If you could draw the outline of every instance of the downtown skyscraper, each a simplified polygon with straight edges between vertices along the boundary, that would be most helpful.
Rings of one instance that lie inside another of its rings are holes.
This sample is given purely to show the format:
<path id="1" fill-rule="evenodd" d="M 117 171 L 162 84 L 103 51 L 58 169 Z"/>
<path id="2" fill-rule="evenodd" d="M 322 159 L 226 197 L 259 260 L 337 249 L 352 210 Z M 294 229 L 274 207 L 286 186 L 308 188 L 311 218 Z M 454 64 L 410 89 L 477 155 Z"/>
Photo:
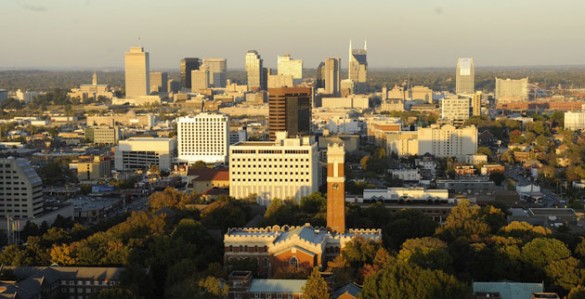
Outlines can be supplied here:
<path id="1" fill-rule="evenodd" d="M 201 65 L 201 60 L 198 58 L 183 58 L 180 62 L 180 75 L 181 79 L 182 87 L 185 88 L 191 89 L 192 85 L 191 72 L 195 70 L 199 70 L 199 69 Z"/>
<path id="2" fill-rule="evenodd" d="M 246 80 L 249 91 L 257 90 L 261 90 L 265 89 L 265 77 L 263 65 L 263 60 L 256 50 L 249 50 L 245 56 L 245 60 Z"/>
<path id="3" fill-rule="evenodd" d="M 349 49 L 348 72 L 348 79 L 349 79 L 356 83 L 367 83 L 367 71 L 368 67 L 367 60 L 367 44 L 365 43 L 363 49 L 353 49 L 350 41 Z"/>
<path id="4" fill-rule="evenodd" d="M 140 47 L 132 47 L 129 51 L 125 53 L 125 86 L 126 98 L 134 98 L 149 95 L 150 93 L 150 80 L 149 57 L 149 53 L 144 51 L 144 48 Z"/>
<path id="5" fill-rule="evenodd" d="M 474 79 L 474 65 L 473 58 L 459 58 L 458 60 L 456 72 L 456 94 L 472 94 L 475 92 Z"/>
<path id="6" fill-rule="evenodd" d="M 293 87 L 295 88 L 279 88 L 269 89 L 269 116 L 268 123 L 270 140 L 275 140 L 276 136 L 276 132 L 286 131 L 289 136 L 305 135 L 311 133 L 311 115 L 312 107 L 311 102 L 312 92 L 310 88 Z"/>
<path id="7" fill-rule="evenodd" d="M 323 77 L 325 93 L 328 94 L 338 96 L 340 92 L 340 76 L 341 58 L 327 58 L 324 63 L 322 73 L 323 71 Z"/>

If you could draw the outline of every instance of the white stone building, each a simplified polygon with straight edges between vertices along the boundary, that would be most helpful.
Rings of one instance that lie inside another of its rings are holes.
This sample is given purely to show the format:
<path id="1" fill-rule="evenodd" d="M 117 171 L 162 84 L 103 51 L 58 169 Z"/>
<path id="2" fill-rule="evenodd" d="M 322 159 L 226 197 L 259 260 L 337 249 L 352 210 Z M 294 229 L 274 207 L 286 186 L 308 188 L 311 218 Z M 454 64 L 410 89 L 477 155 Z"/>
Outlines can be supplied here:
<path id="1" fill-rule="evenodd" d="M 272 142 L 260 141 L 239 143 L 231 146 L 229 151 L 230 177 L 230 196 L 237 198 L 244 198 L 253 194 L 257 195 L 257 202 L 266 206 L 275 198 L 285 199 L 292 198 L 298 202 L 302 197 L 317 191 L 320 184 L 319 152 L 314 137 L 308 136 L 293 138 L 286 138 L 287 132 L 276 132 L 276 140 Z"/>
<path id="2" fill-rule="evenodd" d="M 226 163 L 228 155 L 229 141 L 230 134 L 229 127 L 229 120 L 227 116 L 222 114 L 217 114 L 201 113 L 193 117 L 181 117 L 177 119 L 178 161 L 192 164 L 198 161 L 202 161 L 209 164 L 216 163 Z"/>

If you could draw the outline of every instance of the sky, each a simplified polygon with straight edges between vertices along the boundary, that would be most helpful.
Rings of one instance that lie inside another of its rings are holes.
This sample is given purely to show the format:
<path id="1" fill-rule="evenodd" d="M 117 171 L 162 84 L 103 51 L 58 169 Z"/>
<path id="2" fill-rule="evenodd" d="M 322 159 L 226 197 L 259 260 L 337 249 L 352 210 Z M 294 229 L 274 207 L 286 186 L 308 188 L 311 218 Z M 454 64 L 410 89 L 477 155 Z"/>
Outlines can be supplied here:
<path id="1" fill-rule="evenodd" d="M 131 46 L 143 46 L 150 55 L 151 70 L 177 70 L 182 57 L 227 57 L 229 69 L 243 69 L 246 50 L 255 49 L 260 53 L 266 66 L 275 68 L 278 54 L 290 54 L 296 59 L 304 59 L 304 68 L 314 68 L 327 57 L 341 57 L 343 68 L 347 65 L 349 39 L 355 47 L 361 47 L 367 38 L 369 68 L 388 68 L 455 67 L 458 57 L 474 57 L 475 66 L 585 65 L 585 18 L 581 15 L 585 10 L 585 0 L 316 0 L 0 0 L 0 69 L 12 68 L 59 69 L 75 68 L 94 69 L 122 68 L 124 54 Z"/>

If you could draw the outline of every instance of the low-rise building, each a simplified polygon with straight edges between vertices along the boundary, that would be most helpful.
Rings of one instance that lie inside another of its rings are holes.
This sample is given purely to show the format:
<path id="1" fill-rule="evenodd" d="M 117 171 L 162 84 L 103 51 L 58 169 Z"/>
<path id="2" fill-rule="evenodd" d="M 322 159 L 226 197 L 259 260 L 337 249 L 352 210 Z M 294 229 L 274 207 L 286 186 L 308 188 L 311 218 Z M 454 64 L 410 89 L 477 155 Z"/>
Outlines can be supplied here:
<path id="1" fill-rule="evenodd" d="M 484 154 L 468 154 L 470 155 L 466 155 L 465 158 L 464 162 L 467 164 L 475 165 L 486 164 L 488 161 L 488 156 Z"/>
<path id="2" fill-rule="evenodd" d="M 105 144 L 114 145 L 118 144 L 118 141 L 122 138 L 122 133 L 119 127 L 112 127 L 103 126 L 99 127 L 90 127 L 86 129 L 85 133 L 85 137 L 95 144 Z"/>
<path id="3" fill-rule="evenodd" d="M 215 187 L 224 188 L 228 188 L 230 183 L 229 176 L 229 169 L 220 169 L 202 168 L 194 169 L 190 168 L 187 173 L 187 189 L 191 190 L 195 193 L 200 194 L 210 189 Z"/>
<path id="4" fill-rule="evenodd" d="M 463 176 L 474 176 L 476 171 L 475 167 L 471 165 L 457 165 L 454 170 L 456 175 L 460 177 Z"/>
<path id="5" fill-rule="evenodd" d="M 114 288 L 120 283 L 120 276 L 124 269 L 120 267 L 66 267 L 53 266 L 49 267 L 6 267 L 4 268 L 11 271 L 17 279 L 12 282 L 3 281 L 3 286 L 4 290 L 0 294 L 0 298 L 65 298 L 88 299 L 105 289 Z"/>
<path id="6" fill-rule="evenodd" d="M 306 280 L 302 279 L 253 279 L 251 271 L 233 271 L 228 278 L 229 289 L 230 287 L 228 298 L 233 299 L 268 299 L 272 298 L 293 299 L 298 299 L 302 298 L 303 291 L 302 290 L 306 283 Z"/>
<path id="7" fill-rule="evenodd" d="M 93 181 L 110 177 L 112 173 L 112 161 L 111 157 L 107 156 L 80 156 L 78 161 L 75 161 L 69 164 L 69 168 L 77 172 L 77 177 L 79 181 Z"/>
<path id="8" fill-rule="evenodd" d="M 309 223 L 303 226 L 278 226 L 262 228 L 231 228 L 224 236 L 224 264 L 228 265 L 232 262 L 248 258 L 258 263 L 258 273 L 270 276 L 285 271 L 291 267 L 298 270 L 303 269 L 308 272 L 315 267 L 323 268 L 340 253 L 347 243 L 357 236 L 370 240 L 381 241 L 381 229 L 350 229 L 342 234 L 333 234 L 323 227 L 312 227 Z"/>
<path id="9" fill-rule="evenodd" d="M 382 201 L 387 202 L 425 201 L 449 202 L 449 191 L 446 189 L 427 189 L 419 187 L 410 188 L 400 187 L 393 187 L 385 189 L 365 189 L 363 192 L 363 202 L 371 202 Z"/>
<path id="10" fill-rule="evenodd" d="M 467 179 L 463 178 L 460 178 L 456 180 L 437 180 L 436 182 L 437 188 L 444 189 L 448 189 L 451 194 L 455 195 L 465 195 L 471 198 L 476 198 L 479 196 L 487 196 L 493 198 L 495 195 L 495 186 L 494 182 L 485 178 L 478 177 L 476 178 L 471 178 Z"/>
<path id="11" fill-rule="evenodd" d="M 417 182 L 421 179 L 420 170 L 418 169 L 389 169 L 388 171 L 394 179 L 398 179 L 407 182 Z"/>
<path id="12" fill-rule="evenodd" d="M 490 165 L 486 165 L 482 166 L 481 171 L 480 171 L 482 176 L 488 176 L 495 172 L 499 172 L 503 174 L 505 172 L 505 168 L 503 165 L 495 164 L 488 164 Z"/>

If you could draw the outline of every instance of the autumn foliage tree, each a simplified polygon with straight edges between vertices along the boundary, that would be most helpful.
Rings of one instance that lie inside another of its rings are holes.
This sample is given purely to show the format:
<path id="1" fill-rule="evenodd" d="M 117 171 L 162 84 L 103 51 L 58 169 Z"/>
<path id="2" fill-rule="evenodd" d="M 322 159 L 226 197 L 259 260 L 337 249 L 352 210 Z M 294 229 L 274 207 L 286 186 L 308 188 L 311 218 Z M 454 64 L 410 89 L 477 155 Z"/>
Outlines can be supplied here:
<path id="1" fill-rule="evenodd" d="M 321 275 L 317 267 L 315 267 L 312 271 L 304 286 L 302 288 L 303 298 L 308 299 L 328 299 L 330 298 L 328 285 Z"/>

